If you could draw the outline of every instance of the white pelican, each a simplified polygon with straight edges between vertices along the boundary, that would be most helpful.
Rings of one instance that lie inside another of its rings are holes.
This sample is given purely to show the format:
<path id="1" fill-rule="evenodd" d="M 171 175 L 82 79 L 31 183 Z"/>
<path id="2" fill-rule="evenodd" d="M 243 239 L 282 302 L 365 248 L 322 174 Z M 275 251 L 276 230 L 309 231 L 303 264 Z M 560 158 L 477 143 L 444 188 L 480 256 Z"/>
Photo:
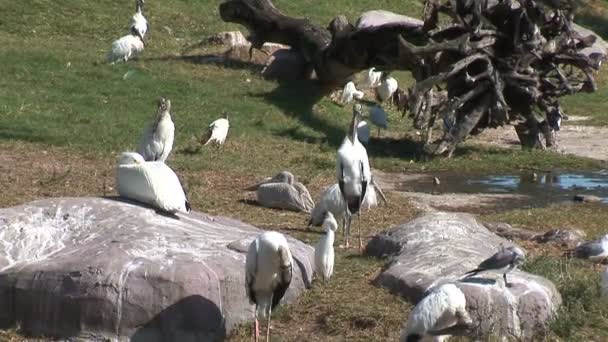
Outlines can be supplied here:
<path id="1" fill-rule="evenodd" d="M 382 72 L 379 72 L 375 71 L 375 67 L 371 67 L 368 71 L 365 77 L 364 82 L 365 87 L 370 88 L 374 88 L 378 87 L 381 83 Z"/>
<path id="2" fill-rule="evenodd" d="M 369 116 L 370 120 L 374 125 L 378 127 L 378 138 L 380 135 L 380 128 L 387 129 L 388 121 L 388 115 L 384 110 L 382 107 L 375 105 L 369 107 Z"/>
<path id="3" fill-rule="evenodd" d="M 401 332 L 400 342 L 416 342 L 433 335 L 432 332 L 436 332 L 458 325 L 469 325 L 472 321 L 466 309 L 466 299 L 463 292 L 459 288 L 453 284 L 444 284 L 431 290 L 428 295 L 421 300 L 410 313 L 406 325 Z M 444 341 L 438 335 L 433 341 Z"/>
<path id="4" fill-rule="evenodd" d="M 208 128 L 206 132 L 201 139 L 201 144 L 206 145 L 210 143 L 215 144 L 218 146 L 223 145 L 227 136 L 229 128 L 229 116 L 228 112 L 224 112 L 223 117 L 216 120 L 211 123 Z"/>
<path id="5" fill-rule="evenodd" d="M 110 52 L 106 55 L 109 63 L 114 64 L 119 61 L 127 62 L 130 58 L 134 57 L 138 54 L 144 50 L 144 44 L 142 39 L 136 31 L 137 30 L 132 29 L 130 34 L 124 36 L 113 42 Z"/>
<path id="6" fill-rule="evenodd" d="M 365 197 L 368 186 L 371 179 L 371 172 L 366 149 L 358 139 L 356 127 L 361 116 L 361 104 L 355 104 L 353 111 L 353 119 L 351 127 L 352 136 L 346 136 L 337 152 L 336 175 L 341 193 L 345 202 L 346 218 L 346 246 L 348 249 L 352 214 L 358 213 L 362 202 Z M 360 225 L 358 225 L 359 245 L 360 251 L 363 248 L 361 236 Z"/>
<path id="7" fill-rule="evenodd" d="M 388 76 L 387 72 L 383 72 L 382 74 L 380 86 L 376 88 L 377 95 L 380 101 L 383 102 L 387 100 L 392 98 L 393 93 L 398 90 L 398 83 L 396 79 L 392 77 Z"/>
<path id="8" fill-rule="evenodd" d="M 145 44 L 145 36 L 147 32 L 148 28 L 148 23 L 146 19 L 143 14 L 144 8 L 144 0 L 136 0 L 136 13 L 132 16 L 131 20 L 130 29 L 132 33 L 134 30 Z"/>
<path id="9" fill-rule="evenodd" d="M 262 182 L 246 188 L 245 190 L 256 191 L 256 199 L 259 204 L 265 207 L 272 208 L 285 209 L 295 211 L 300 211 L 310 213 L 314 206 L 314 202 L 305 186 L 302 183 L 295 181 L 293 174 L 287 171 L 282 171 L 273 177 L 264 179 Z"/>
<path id="10" fill-rule="evenodd" d="M 138 148 L 138 153 L 141 154 L 146 161 L 160 161 L 164 162 L 168 157 L 171 151 L 174 140 L 174 135 L 175 127 L 170 114 L 171 106 L 170 100 L 163 98 L 159 98 L 157 114 L 155 118 L 145 129 Z"/>
<path id="11" fill-rule="evenodd" d="M 341 101 L 344 105 L 353 101 L 353 98 L 358 99 L 362 99 L 364 95 L 364 93 L 363 92 L 356 89 L 355 84 L 351 81 L 349 81 L 345 86 L 342 94 Z"/>
<path id="12" fill-rule="evenodd" d="M 329 280 L 333 273 L 334 261 L 334 250 L 333 246 L 335 238 L 335 232 L 337 228 L 337 223 L 332 213 L 328 211 L 324 216 L 323 227 L 326 233 L 318 242 L 315 247 L 315 273 L 325 281 Z"/>
<path id="13" fill-rule="evenodd" d="M 255 340 L 258 341 L 259 335 L 259 328 L 258 317 L 267 318 L 266 340 L 269 341 L 270 337 L 270 324 L 272 311 L 279 303 L 288 289 L 292 279 L 293 259 L 287 241 L 283 235 L 277 232 L 269 231 L 261 234 L 250 244 L 246 258 L 245 271 L 246 287 L 246 291 L 251 303 L 256 305 L 254 314 L 255 320 Z"/>
<path id="14" fill-rule="evenodd" d="M 506 287 L 512 286 L 508 283 L 507 274 L 523 263 L 525 260 L 525 253 L 519 248 L 515 246 L 511 246 L 506 248 L 502 247 L 499 251 L 479 264 L 477 268 L 466 273 L 467 277 L 473 276 L 484 271 L 494 270 L 502 272 Z"/>
<path id="15" fill-rule="evenodd" d="M 163 162 L 146 162 L 140 154 L 133 152 L 124 152 L 120 157 L 117 172 L 117 189 L 120 196 L 125 198 L 134 200 L 151 205 L 166 212 L 173 213 L 180 212 L 189 213 L 191 208 L 181 184 L 177 176 L 172 169 Z"/>

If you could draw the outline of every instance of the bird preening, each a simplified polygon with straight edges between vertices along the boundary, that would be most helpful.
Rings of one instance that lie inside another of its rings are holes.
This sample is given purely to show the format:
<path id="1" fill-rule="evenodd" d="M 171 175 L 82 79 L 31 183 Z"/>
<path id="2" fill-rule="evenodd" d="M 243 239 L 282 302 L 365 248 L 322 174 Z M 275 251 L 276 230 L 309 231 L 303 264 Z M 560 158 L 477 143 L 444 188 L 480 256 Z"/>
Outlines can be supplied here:
<path id="1" fill-rule="evenodd" d="M 201 144 L 205 146 L 209 144 L 215 145 L 218 147 L 222 146 L 225 142 L 230 127 L 229 120 L 229 113 L 224 111 L 223 117 L 216 120 L 211 123 L 206 131 L 203 135 L 200 140 Z"/>
<path id="2" fill-rule="evenodd" d="M 146 161 L 165 161 L 172 150 L 174 141 L 175 127 L 171 117 L 171 101 L 164 98 L 159 98 L 157 112 L 153 120 L 146 127 L 142 136 L 139 147 L 137 151 L 141 154 Z"/>

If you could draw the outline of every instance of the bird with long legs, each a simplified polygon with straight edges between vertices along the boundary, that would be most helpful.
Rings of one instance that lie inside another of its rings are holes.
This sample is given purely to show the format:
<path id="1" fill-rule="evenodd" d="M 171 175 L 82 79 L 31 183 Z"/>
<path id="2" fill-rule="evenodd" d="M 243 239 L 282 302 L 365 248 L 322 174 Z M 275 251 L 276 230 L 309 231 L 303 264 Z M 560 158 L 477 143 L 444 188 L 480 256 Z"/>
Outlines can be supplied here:
<path id="1" fill-rule="evenodd" d="M 352 214 L 358 214 L 360 218 L 360 209 L 368 187 L 372 177 L 371 170 L 366 149 L 359 140 L 357 134 L 357 126 L 361 117 L 362 106 L 356 103 L 353 109 L 353 117 L 349 133 L 344 139 L 337 153 L 336 174 L 341 194 L 344 200 L 346 216 L 345 243 L 345 247 L 349 249 L 349 239 L 352 220 Z M 358 223 L 359 250 L 362 250 L 363 246 L 360 227 Z"/>
<path id="2" fill-rule="evenodd" d="M 246 292 L 250 300 L 251 304 L 255 304 L 254 319 L 255 317 L 255 341 L 259 342 L 259 326 L 258 317 L 267 318 L 266 341 L 270 341 L 270 327 L 272 310 L 277 306 L 285 294 L 292 280 L 293 262 L 293 258 L 286 239 L 283 235 L 277 232 L 270 231 L 261 234 L 250 244 L 246 258 L 245 270 L 246 286 Z"/>

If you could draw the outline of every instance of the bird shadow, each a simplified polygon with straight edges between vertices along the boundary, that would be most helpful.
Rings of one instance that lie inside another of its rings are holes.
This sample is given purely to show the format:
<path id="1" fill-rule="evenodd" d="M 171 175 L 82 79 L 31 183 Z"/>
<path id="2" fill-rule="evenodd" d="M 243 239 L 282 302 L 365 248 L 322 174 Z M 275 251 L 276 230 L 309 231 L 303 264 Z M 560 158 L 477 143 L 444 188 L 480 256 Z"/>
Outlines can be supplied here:
<path id="1" fill-rule="evenodd" d="M 460 279 L 459 282 L 464 283 L 468 283 L 484 285 L 492 285 L 496 284 L 496 280 L 492 279 L 477 277 L 465 277 L 467 278 Z"/>
<path id="2" fill-rule="evenodd" d="M 230 57 L 220 53 L 220 54 L 185 55 L 171 56 L 173 55 L 145 58 L 146 61 L 158 61 L 162 62 L 173 61 L 181 61 L 198 65 L 214 65 L 223 67 L 227 69 L 238 70 L 248 70 L 252 72 L 258 73 L 263 69 L 263 65 L 249 61 L 245 61 L 237 58 Z"/>
<path id="3" fill-rule="evenodd" d="M 391 137 L 370 137 L 370 140 L 366 147 L 368 154 L 380 157 L 396 157 L 414 160 L 418 160 L 422 159 L 424 155 L 423 144 L 421 141 L 417 141 L 407 137 L 399 138 L 399 139 Z"/>
<path id="4" fill-rule="evenodd" d="M 173 213 L 167 212 L 152 206 L 146 203 L 141 202 L 134 200 L 118 196 L 103 196 L 102 198 L 109 200 L 130 204 L 148 209 L 154 210 L 156 214 L 169 218 L 177 220 L 181 220 L 179 216 Z"/>

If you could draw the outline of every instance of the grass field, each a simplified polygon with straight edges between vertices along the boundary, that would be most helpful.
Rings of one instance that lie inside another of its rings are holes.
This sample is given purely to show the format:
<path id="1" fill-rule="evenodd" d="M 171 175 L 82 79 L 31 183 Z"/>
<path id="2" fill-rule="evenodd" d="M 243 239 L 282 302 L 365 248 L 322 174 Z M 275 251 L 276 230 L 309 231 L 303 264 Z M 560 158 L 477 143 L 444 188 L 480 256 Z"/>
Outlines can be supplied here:
<path id="1" fill-rule="evenodd" d="M 324 187 L 333 183 L 334 154 L 346 131 L 351 111 L 321 97 L 310 81 L 278 83 L 258 77 L 259 66 L 244 63 L 237 65 L 196 64 L 181 55 L 183 49 L 218 31 L 241 29 L 220 21 L 215 1 L 183 0 L 147 1 L 146 9 L 151 28 L 149 44 L 140 59 L 116 66 L 107 65 L 104 57 L 112 41 L 125 33 L 134 8 L 132 1 L 32 0 L 14 1 L 0 0 L 0 189 L 0 206 L 4 207 L 44 197 L 100 195 L 113 194 L 114 168 L 117 153 L 135 148 L 144 124 L 155 114 L 155 100 L 162 95 L 172 100 L 176 135 L 175 149 L 168 162 L 186 183 L 195 210 L 234 217 L 266 229 L 279 230 L 314 244 L 319 234 L 305 230 L 306 215 L 264 209 L 246 203 L 242 187 L 286 168 L 302 179 L 316 199 Z M 411 305 L 370 283 L 381 270 L 384 260 L 359 257 L 355 251 L 337 251 L 335 276 L 328 285 L 317 285 L 294 305 L 277 310 L 273 336 L 275 341 L 388 341 L 395 340 Z M 381 139 L 373 139 L 369 150 L 372 166 L 387 171 L 412 172 L 429 171 L 496 172 L 538 169 L 590 169 L 604 166 L 596 161 L 544 152 L 505 151 L 465 144 L 451 160 L 419 160 L 419 145 L 408 120 L 391 111 L 389 127 Z M 553 338 L 564 341 L 608 338 L 608 314 L 597 298 L 597 274 L 584 263 L 565 264 L 553 250 L 537 250 L 526 268 L 551 278 L 568 298 L 560 317 L 552 326 Z M 606 208 L 587 205 L 494 213 L 483 219 L 501 220 L 543 230 L 559 225 L 586 230 L 591 238 L 605 231 Z M 273 3 L 283 11 L 325 25 L 337 14 L 346 14 L 352 21 L 364 10 L 381 8 L 420 17 L 422 4 L 413 0 L 298 1 L 279 0 Z M 608 78 L 605 72 L 598 76 L 599 92 L 566 98 L 565 109 L 571 114 L 591 116 L 590 125 L 608 124 Z M 366 236 L 417 216 L 415 208 L 404 198 L 389 193 L 389 204 L 361 217 Z M 227 144 L 220 153 L 210 148 L 191 153 L 192 140 L 225 110 L 231 112 L 231 126 Z M 608 1 L 590 0 L 580 19 L 606 36 Z M 247 341 L 250 326 L 237 330 L 230 341 Z M 17 333 L 1 333 L 0 340 L 23 340 Z M 580 319 L 591 312 L 596 320 Z M 203 49 L 196 53 L 214 52 Z"/>

